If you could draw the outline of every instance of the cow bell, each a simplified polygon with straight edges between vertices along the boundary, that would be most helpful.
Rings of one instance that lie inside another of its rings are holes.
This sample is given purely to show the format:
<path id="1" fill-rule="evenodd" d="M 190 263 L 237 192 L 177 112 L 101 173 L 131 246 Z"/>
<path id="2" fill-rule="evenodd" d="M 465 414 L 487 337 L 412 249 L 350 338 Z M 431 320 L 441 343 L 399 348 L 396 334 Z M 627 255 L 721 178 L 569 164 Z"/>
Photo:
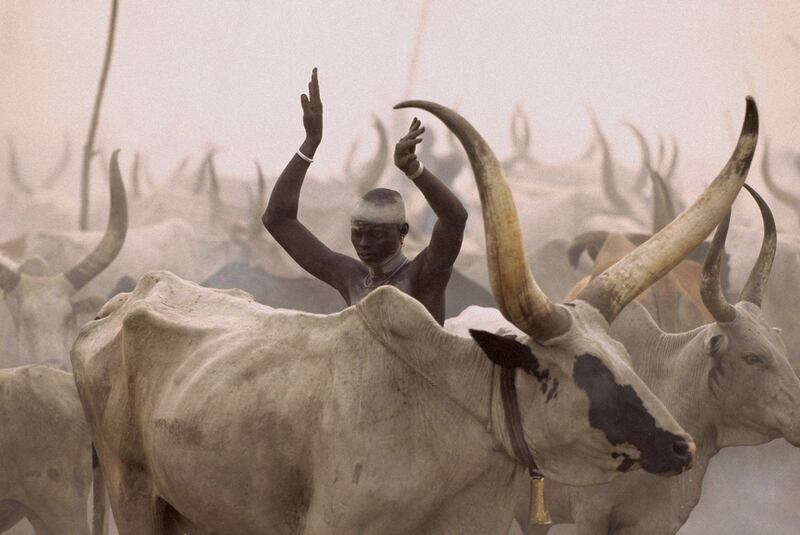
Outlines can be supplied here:
<path id="1" fill-rule="evenodd" d="M 541 477 L 531 479 L 530 503 L 528 525 L 552 525 L 552 520 L 546 505 L 544 493 L 544 479 Z"/>

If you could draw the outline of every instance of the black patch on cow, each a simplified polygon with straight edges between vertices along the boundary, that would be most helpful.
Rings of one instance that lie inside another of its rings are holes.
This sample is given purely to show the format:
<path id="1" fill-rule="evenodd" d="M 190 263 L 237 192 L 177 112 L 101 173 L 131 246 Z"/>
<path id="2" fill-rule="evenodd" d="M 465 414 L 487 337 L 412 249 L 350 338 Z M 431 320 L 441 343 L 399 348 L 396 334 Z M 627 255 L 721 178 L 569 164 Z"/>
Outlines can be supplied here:
<path id="1" fill-rule="evenodd" d="M 603 432 L 611 445 L 630 443 L 641 452 L 642 467 L 649 472 L 658 473 L 670 471 L 683 466 L 685 459 L 673 448 L 684 439 L 657 426 L 654 418 L 648 411 L 631 385 L 621 385 L 616 382 L 611 372 L 598 357 L 590 354 L 583 354 L 575 357 L 573 376 L 578 387 L 585 391 L 589 399 L 589 422 L 591 426 Z"/>
<path id="2" fill-rule="evenodd" d="M 499 366 L 510 369 L 519 368 L 543 383 L 542 392 L 546 392 L 549 370 L 541 368 L 537 358 L 528 346 L 517 341 L 513 335 L 500 335 L 480 330 L 469 329 L 469 333 L 491 361 Z"/>
<path id="3" fill-rule="evenodd" d="M 627 472 L 631 470 L 638 461 L 638 459 L 631 458 L 628 454 L 623 452 L 619 453 L 617 452 L 612 453 L 612 458 L 616 459 L 621 458 L 623 459 L 617 467 L 617 471 L 622 472 Z"/>

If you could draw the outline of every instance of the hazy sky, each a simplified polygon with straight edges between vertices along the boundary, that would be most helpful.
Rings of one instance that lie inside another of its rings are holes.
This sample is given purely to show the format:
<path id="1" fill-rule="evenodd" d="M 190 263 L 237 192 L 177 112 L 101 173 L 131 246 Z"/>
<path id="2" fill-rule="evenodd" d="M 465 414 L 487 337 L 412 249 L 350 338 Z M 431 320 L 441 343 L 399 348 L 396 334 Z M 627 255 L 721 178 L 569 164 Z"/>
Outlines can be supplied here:
<path id="1" fill-rule="evenodd" d="M 722 165 L 732 149 L 730 125 L 739 130 L 746 93 L 754 93 L 762 111 L 763 129 L 779 147 L 797 144 L 800 113 L 800 51 L 789 38 L 800 40 L 800 1 L 717 2 L 604 1 L 567 2 L 432 0 L 411 96 L 458 106 L 502 156 L 508 148 L 508 119 L 515 104 L 521 100 L 531 118 L 537 154 L 551 160 L 573 157 L 582 150 L 590 136 L 586 107 L 593 106 L 624 161 L 634 162 L 638 154 L 634 141 L 619 121 L 633 120 L 653 139 L 657 132 L 676 133 L 685 154 Z M 320 171 L 337 171 L 354 136 L 367 136 L 365 151 L 371 147 L 370 113 L 392 119 L 391 106 L 404 96 L 422 1 L 401 0 L 377 2 L 310 0 L 299 2 L 192 0 L 121 0 L 118 36 L 97 142 L 104 147 L 147 151 L 155 171 L 166 172 L 187 152 L 196 157 L 212 143 L 222 149 L 218 165 L 227 172 L 250 172 L 255 157 L 273 172 L 280 169 L 303 139 L 299 94 L 304 91 L 311 68 L 318 65 L 325 112 L 325 135 L 316 166 Z M 85 137 L 105 42 L 109 2 L 96 0 L 1 0 L 0 5 L 1 131 L 15 135 L 28 169 L 46 168 L 58 155 L 45 150 L 58 148 L 65 130 L 79 147 Z M 421 113 L 424 123 L 435 123 L 431 117 Z"/>

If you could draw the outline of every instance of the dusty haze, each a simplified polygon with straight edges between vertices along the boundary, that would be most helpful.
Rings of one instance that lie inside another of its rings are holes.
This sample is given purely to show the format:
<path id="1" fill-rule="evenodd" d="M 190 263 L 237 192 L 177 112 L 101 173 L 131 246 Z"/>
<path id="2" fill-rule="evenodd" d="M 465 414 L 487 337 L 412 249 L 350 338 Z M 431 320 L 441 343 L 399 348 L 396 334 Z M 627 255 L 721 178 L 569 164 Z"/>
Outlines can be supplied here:
<path id="1" fill-rule="evenodd" d="M 765 131 L 780 149 L 796 140 L 800 104 L 794 99 L 800 80 L 800 50 L 790 39 L 800 40 L 800 5 L 796 2 L 705 2 L 698 4 L 629 1 L 561 3 L 557 8 L 532 2 L 431 1 L 411 96 L 458 106 L 502 155 L 508 147 L 508 119 L 513 106 L 521 101 L 532 119 L 537 155 L 547 160 L 569 159 L 580 152 L 591 136 L 586 107 L 594 107 L 623 160 L 633 164 L 638 155 L 635 142 L 619 121 L 635 121 L 652 139 L 659 132 L 676 134 L 687 157 L 719 164 L 729 156 L 732 128 L 738 128 L 745 94 L 753 93 L 758 99 Z M 147 152 L 153 172 L 161 176 L 186 154 L 197 155 L 210 144 L 220 148 L 219 165 L 224 172 L 251 173 L 254 157 L 278 172 L 303 138 L 299 100 L 312 67 L 319 66 L 325 112 L 325 138 L 318 157 L 319 170 L 338 171 L 353 137 L 368 137 L 371 112 L 390 120 L 392 105 L 404 97 L 422 1 L 361 2 L 325 1 L 290 2 L 182 0 L 166 2 L 139 0 L 121 2 L 116 49 L 98 136 L 98 146 Z M 71 136 L 75 147 L 83 143 L 103 53 L 109 7 L 106 1 L 57 2 L 5 0 L 0 5 L 0 66 L 4 74 L 0 97 L 3 131 L 14 135 L 31 172 L 54 161 L 64 132 Z M 365 153 L 374 141 L 362 142 Z"/>
<path id="2" fill-rule="evenodd" d="M 391 107 L 404 98 L 428 99 L 455 107 L 473 123 L 501 156 L 509 153 L 509 119 L 514 106 L 521 102 L 531 119 L 536 157 L 552 161 L 571 159 L 583 151 L 592 136 L 587 110 L 594 109 L 622 162 L 637 166 L 639 149 L 622 121 L 637 123 L 654 144 L 657 134 L 675 134 L 682 150 L 678 178 L 687 200 L 714 176 L 694 169 L 718 170 L 727 159 L 743 115 L 745 94 L 754 94 L 759 105 L 762 134 L 772 139 L 773 151 L 798 148 L 800 111 L 800 3 L 796 1 L 607 2 L 492 2 L 473 0 L 391 0 L 373 2 L 306 0 L 302 2 L 190 0 L 121 0 L 115 49 L 96 144 L 107 152 L 121 147 L 123 170 L 128 169 L 135 150 L 144 153 L 154 178 L 162 180 L 186 154 L 197 164 L 208 147 L 220 148 L 217 164 L 222 174 L 253 174 L 253 159 L 259 160 L 272 176 L 280 171 L 304 138 L 299 99 L 314 66 L 318 67 L 325 114 L 325 135 L 314 165 L 319 176 L 338 172 L 354 138 L 362 138 L 361 154 L 366 159 L 375 142 L 369 119 L 374 112 L 387 121 L 409 119 Z M 73 159 L 61 189 L 73 187 L 77 204 L 79 151 L 85 139 L 106 40 L 109 2 L 104 0 L 1 0 L 0 5 L 0 136 L 14 136 L 25 172 L 39 182 L 57 161 L 65 132 L 72 139 Z M 772 482 L 780 470 L 712 501 L 701 504 L 682 533 L 752 533 L 759 530 L 790 534 L 792 517 L 782 518 Z M 420 19 L 428 5 L 414 78 L 410 80 L 410 66 Z M 106 196 L 95 169 L 93 192 L 98 199 Z M 441 132 L 441 127 L 430 115 L 419 113 L 424 124 Z M 725 483 L 710 477 L 705 488 L 719 491 Z M 740 504 L 754 496 L 754 508 L 746 512 Z M 6 159 L 6 143 L 0 143 L 0 166 Z"/>

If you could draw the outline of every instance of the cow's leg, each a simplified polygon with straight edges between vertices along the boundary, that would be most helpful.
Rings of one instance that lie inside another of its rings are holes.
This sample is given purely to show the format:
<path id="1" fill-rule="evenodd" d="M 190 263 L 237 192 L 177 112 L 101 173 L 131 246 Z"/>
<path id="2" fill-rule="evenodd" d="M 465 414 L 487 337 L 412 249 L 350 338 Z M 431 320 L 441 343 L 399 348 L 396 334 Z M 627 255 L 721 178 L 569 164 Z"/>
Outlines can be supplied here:
<path id="1" fill-rule="evenodd" d="M 11 500 L 5 500 L 0 503 L 0 533 L 2 533 L 19 523 L 25 517 L 25 511 L 18 502 Z"/>
<path id="2" fill-rule="evenodd" d="M 170 532 L 164 530 L 164 525 L 159 525 L 160 517 L 156 512 L 156 505 L 154 500 L 147 496 L 143 497 L 127 495 L 110 498 L 113 504 L 114 518 L 119 535 L 171 535 Z"/>
<path id="3" fill-rule="evenodd" d="M 120 470 L 112 464 L 102 466 L 105 476 L 106 489 L 119 535 L 168 535 L 169 532 L 164 531 L 164 526 L 159 524 L 162 516 L 160 512 L 157 497 L 152 494 L 152 486 L 151 481 L 143 466 L 137 465 L 130 467 L 126 466 Z M 122 477 L 117 478 L 109 477 L 109 473 L 121 473 Z M 115 484 L 111 484 L 112 481 L 119 481 Z"/>

